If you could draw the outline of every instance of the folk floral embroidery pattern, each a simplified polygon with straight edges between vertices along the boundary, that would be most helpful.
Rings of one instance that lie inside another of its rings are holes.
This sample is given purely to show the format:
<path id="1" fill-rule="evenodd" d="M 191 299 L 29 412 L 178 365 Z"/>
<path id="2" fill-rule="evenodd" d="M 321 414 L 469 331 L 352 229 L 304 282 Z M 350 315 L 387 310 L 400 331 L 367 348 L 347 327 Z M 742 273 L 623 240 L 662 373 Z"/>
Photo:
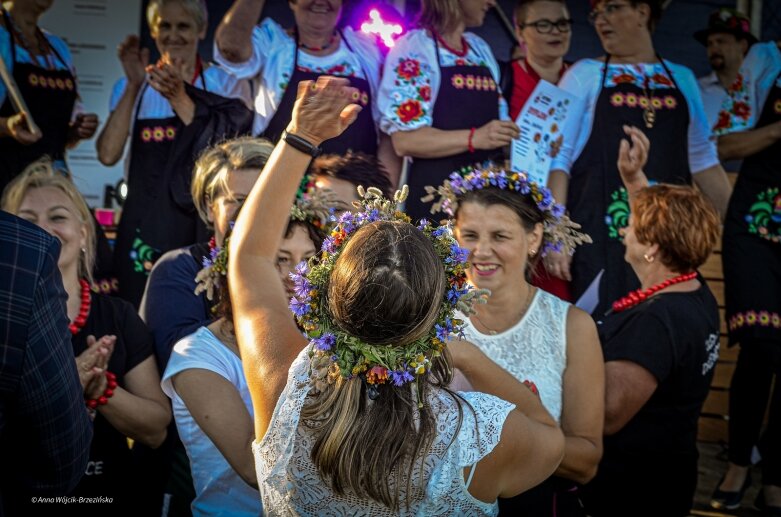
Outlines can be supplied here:
<path id="1" fill-rule="evenodd" d="M 652 89 L 675 88 L 674 84 L 667 74 L 662 65 L 657 63 L 649 70 L 641 65 L 636 65 L 610 64 L 608 70 L 605 87 L 614 87 L 621 84 L 631 84 L 640 88 L 646 87 Z M 648 78 L 648 85 L 644 84 Z"/>
<path id="2" fill-rule="evenodd" d="M 325 66 L 317 66 L 309 67 L 298 64 L 298 70 L 303 72 L 350 77 L 356 77 L 360 75 L 353 64 L 346 60 L 336 64 Z"/>
<path id="3" fill-rule="evenodd" d="M 139 230 L 137 229 L 135 238 L 133 242 L 129 256 L 132 262 L 134 272 L 143 274 L 144 276 L 148 276 L 154 264 L 161 254 L 160 250 L 156 249 L 144 242 L 140 236 Z"/>
<path id="4" fill-rule="evenodd" d="M 646 109 L 650 104 L 655 110 L 668 109 L 676 109 L 678 105 L 675 97 L 671 95 L 663 96 L 651 96 L 650 98 L 644 95 L 631 92 L 627 93 L 615 92 L 610 97 L 611 105 L 615 107 L 624 107 Z"/>
<path id="5" fill-rule="evenodd" d="M 725 99 L 718 114 L 717 120 L 713 128 L 714 134 L 718 135 L 722 135 L 736 130 L 747 129 L 751 113 L 748 83 L 739 72 L 733 84 L 727 90 L 728 95 Z"/>
<path id="6" fill-rule="evenodd" d="M 146 127 L 142 128 L 140 134 L 142 142 L 147 143 L 153 142 L 158 143 L 166 141 L 171 141 L 175 140 L 177 133 L 176 128 L 172 126 L 163 127 L 161 126 L 156 126 L 152 127 Z"/>
<path id="7" fill-rule="evenodd" d="M 630 213 L 630 206 L 628 200 L 628 194 L 625 188 L 622 187 L 612 193 L 610 198 L 611 200 L 607 208 L 607 212 L 605 216 L 605 223 L 608 228 L 608 237 L 612 239 L 621 240 L 620 230 L 627 227 Z"/>
<path id="8" fill-rule="evenodd" d="M 730 317 L 728 325 L 730 331 L 738 330 L 744 327 L 752 327 L 759 326 L 767 328 L 781 329 L 781 316 L 777 313 L 764 310 L 759 311 L 749 310 L 750 311 L 740 312 L 735 314 Z"/>
<path id="9" fill-rule="evenodd" d="M 758 194 L 757 199 L 750 207 L 745 219 L 748 224 L 748 232 L 776 243 L 781 243 L 781 193 L 777 187 L 774 188 L 770 188 Z"/>
<path id="10" fill-rule="evenodd" d="M 407 57 L 399 59 L 398 63 L 394 70 L 396 77 L 395 82 L 396 90 L 393 94 L 394 101 L 392 105 L 394 118 L 404 125 L 415 123 L 425 116 L 428 111 L 431 98 L 431 91 L 429 74 L 424 74 L 422 68 L 428 68 L 428 65 L 423 64 L 417 59 Z"/>
<path id="11" fill-rule="evenodd" d="M 482 76 L 475 76 L 471 74 L 454 74 L 451 79 L 452 86 L 457 89 L 462 89 L 482 91 L 497 91 L 497 86 L 493 78 Z"/>
<path id="12" fill-rule="evenodd" d="M 53 78 L 42 75 L 32 73 L 28 75 L 28 84 L 33 87 L 38 87 L 46 89 L 65 91 L 73 91 L 75 87 L 73 80 L 69 78 L 65 79 L 61 78 Z"/>

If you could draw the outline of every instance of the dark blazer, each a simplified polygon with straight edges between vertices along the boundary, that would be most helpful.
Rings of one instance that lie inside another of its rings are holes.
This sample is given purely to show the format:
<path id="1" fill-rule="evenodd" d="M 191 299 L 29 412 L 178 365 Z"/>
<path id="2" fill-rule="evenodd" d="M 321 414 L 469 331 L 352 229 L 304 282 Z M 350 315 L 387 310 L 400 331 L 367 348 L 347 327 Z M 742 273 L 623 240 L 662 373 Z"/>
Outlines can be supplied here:
<path id="1" fill-rule="evenodd" d="M 14 514 L 10 499 L 29 501 L 32 496 L 65 495 L 74 488 L 85 471 L 92 437 L 92 425 L 87 413 L 75 363 L 68 325 L 65 293 L 57 264 L 60 248 L 60 242 L 36 226 L 0 210 L 0 459 L 0 513 Z"/>

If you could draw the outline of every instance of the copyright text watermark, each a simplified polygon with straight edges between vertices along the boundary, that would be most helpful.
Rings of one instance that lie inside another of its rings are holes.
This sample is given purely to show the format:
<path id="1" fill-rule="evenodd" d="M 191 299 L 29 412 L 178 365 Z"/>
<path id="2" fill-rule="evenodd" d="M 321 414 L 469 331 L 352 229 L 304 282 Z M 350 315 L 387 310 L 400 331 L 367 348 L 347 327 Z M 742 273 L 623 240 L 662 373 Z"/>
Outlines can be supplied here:
<path id="1" fill-rule="evenodd" d="M 36 504 L 109 504 L 113 502 L 113 498 L 100 496 L 96 497 L 70 496 L 57 496 L 53 497 L 31 497 L 31 503 Z"/>

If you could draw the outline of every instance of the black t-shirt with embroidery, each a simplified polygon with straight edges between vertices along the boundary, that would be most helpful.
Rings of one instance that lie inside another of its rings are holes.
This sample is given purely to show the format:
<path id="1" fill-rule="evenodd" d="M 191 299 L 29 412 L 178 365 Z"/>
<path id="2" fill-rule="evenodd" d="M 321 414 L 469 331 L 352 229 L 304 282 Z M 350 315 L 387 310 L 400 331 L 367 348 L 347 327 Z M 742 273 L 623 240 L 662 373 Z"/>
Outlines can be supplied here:
<path id="1" fill-rule="evenodd" d="M 78 334 L 72 337 L 72 344 L 76 357 L 87 348 L 87 336 L 92 335 L 99 339 L 105 335 L 116 335 L 117 339 L 107 369 L 116 375 L 120 387 L 126 387 L 125 375 L 154 353 L 153 337 L 131 304 L 118 298 L 92 293 L 90 311 L 85 325 Z M 89 497 L 101 496 L 114 498 L 112 507 L 117 507 L 117 503 L 124 508 L 133 507 L 129 494 L 133 492 L 133 462 L 126 436 L 118 431 L 98 412 L 94 422 L 94 431 L 89 460 L 84 476 L 71 495 Z M 108 506 L 97 504 L 93 507 L 102 507 L 103 512 Z M 77 505 L 81 511 L 87 505 Z"/>
<path id="2" fill-rule="evenodd" d="M 661 502 L 682 501 L 681 505 L 690 504 L 696 482 L 697 451 L 696 446 L 697 422 L 710 386 L 719 349 L 719 320 L 717 303 L 708 286 L 704 285 L 695 291 L 662 293 L 633 308 L 604 317 L 598 326 L 605 361 L 627 360 L 642 366 L 656 378 L 658 385 L 650 399 L 620 431 L 604 439 L 604 456 L 593 486 L 612 487 L 610 498 L 615 501 L 617 487 L 629 483 L 637 502 L 646 501 L 646 496 Z M 640 500 L 637 491 L 648 493 Z"/>

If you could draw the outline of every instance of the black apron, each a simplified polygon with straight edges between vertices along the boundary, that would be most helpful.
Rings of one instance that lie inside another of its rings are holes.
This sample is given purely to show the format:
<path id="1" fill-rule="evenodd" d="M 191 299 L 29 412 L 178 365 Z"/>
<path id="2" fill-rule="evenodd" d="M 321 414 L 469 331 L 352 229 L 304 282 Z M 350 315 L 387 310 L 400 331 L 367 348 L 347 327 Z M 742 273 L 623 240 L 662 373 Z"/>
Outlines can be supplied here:
<path id="1" fill-rule="evenodd" d="M 114 256 L 120 296 L 138 308 L 145 289 L 147 278 L 155 262 L 167 251 L 192 244 L 198 240 L 200 221 L 190 200 L 177 200 L 174 191 L 178 187 L 176 173 L 180 167 L 169 163 L 177 136 L 185 126 L 178 116 L 156 119 L 139 119 L 138 114 L 149 86 L 146 82 L 140 93 L 133 117 L 133 124 L 130 147 L 130 162 L 127 181 L 128 193 L 118 227 Z M 201 67 L 198 74 L 203 91 L 207 88 Z"/>
<path id="2" fill-rule="evenodd" d="M 16 49 L 11 22 L 8 13 L 3 10 L 2 14 L 10 39 L 10 48 L 13 64 L 13 77 L 29 109 L 33 119 L 42 132 L 42 137 L 36 142 L 30 145 L 24 145 L 9 137 L 0 138 L 0 191 L 28 165 L 43 156 L 48 155 L 54 160 L 64 160 L 66 147 L 72 114 L 77 95 L 76 81 L 67 64 L 50 43 L 49 45 L 54 57 L 66 67 L 62 70 L 51 70 L 34 63 L 19 63 L 16 59 Z M 10 99 L 10 93 L 6 93 L 6 98 L 0 109 L 0 117 L 10 117 L 16 113 Z M 39 37 L 44 37 L 38 28 Z"/>
<path id="3" fill-rule="evenodd" d="M 363 108 L 356 119 L 339 137 L 327 140 L 320 145 L 324 153 L 344 154 L 349 150 L 363 152 L 370 155 L 376 155 L 378 146 L 377 134 L 372 116 L 372 94 L 369 81 L 363 78 L 342 76 L 331 74 L 337 77 L 344 77 L 349 79 L 351 86 L 358 89 L 360 93 L 359 103 Z M 297 94 L 298 85 L 301 81 L 314 80 L 325 74 L 301 70 L 298 65 L 299 43 L 297 30 L 294 34 L 295 46 L 294 60 L 292 74 L 281 100 L 263 135 L 274 143 L 278 142 L 283 132 L 290 123 Z M 340 32 L 340 38 L 350 52 L 354 53 L 348 42 Z M 366 70 L 362 69 L 365 76 L 369 77 Z M 362 61 L 358 60 L 359 66 Z"/>
<path id="4" fill-rule="evenodd" d="M 571 170 L 567 204 L 572 220 L 582 225 L 583 231 L 591 236 L 593 244 L 578 247 L 572 262 L 572 295 L 578 300 L 600 271 L 604 269 L 599 290 L 599 303 L 593 314 L 602 315 L 612 303 L 640 285 L 635 273 L 624 259 L 625 249 L 618 231 L 628 225 L 629 211 L 628 197 L 616 165 L 620 141 L 626 137 L 622 126 L 629 125 L 641 128 L 650 140 L 652 149 L 644 170 L 651 183 L 691 184 L 691 175 L 688 163 L 688 131 L 690 119 L 687 102 L 663 60 L 659 59 L 673 87 L 660 89 L 643 89 L 632 82 L 621 82 L 610 88 L 605 87 L 610 55 L 605 62 L 589 140 Z M 656 121 L 651 129 L 646 127 L 643 116 L 645 102 L 654 102 Z M 646 91 L 652 100 L 646 99 Z"/>
<path id="5" fill-rule="evenodd" d="M 781 142 L 777 141 L 770 146 L 744 160 L 729 204 L 724 227 L 722 253 L 725 285 L 726 311 L 730 344 L 741 343 L 755 339 L 772 340 L 781 343 Z M 781 120 L 781 73 L 769 93 L 756 126 L 760 128 Z"/>
<path id="6" fill-rule="evenodd" d="M 434 42 L 441 79 L 432 115 L 432 127 L 441 130 L 461 130 L 481 127 L 491 121 L 499 118 L 499 100 L 500 90 L 487 66 L 457 65 L 443 68 L 436 36 L 432 36 Z M 501 161 L 501 149 L 495 150 L 479 150 L 438 158 L 414 158 L 408 169 L 407 182 L 409 193 L 404 210 L 415 221 L 424 218 L 432 219 L 430 211 L 433 202 L 424 203 L 420 199 L 426 195 L 425 186 L 438 187 L 453 172 L 464 168 L 482 164 L 499 156 Z"/>

